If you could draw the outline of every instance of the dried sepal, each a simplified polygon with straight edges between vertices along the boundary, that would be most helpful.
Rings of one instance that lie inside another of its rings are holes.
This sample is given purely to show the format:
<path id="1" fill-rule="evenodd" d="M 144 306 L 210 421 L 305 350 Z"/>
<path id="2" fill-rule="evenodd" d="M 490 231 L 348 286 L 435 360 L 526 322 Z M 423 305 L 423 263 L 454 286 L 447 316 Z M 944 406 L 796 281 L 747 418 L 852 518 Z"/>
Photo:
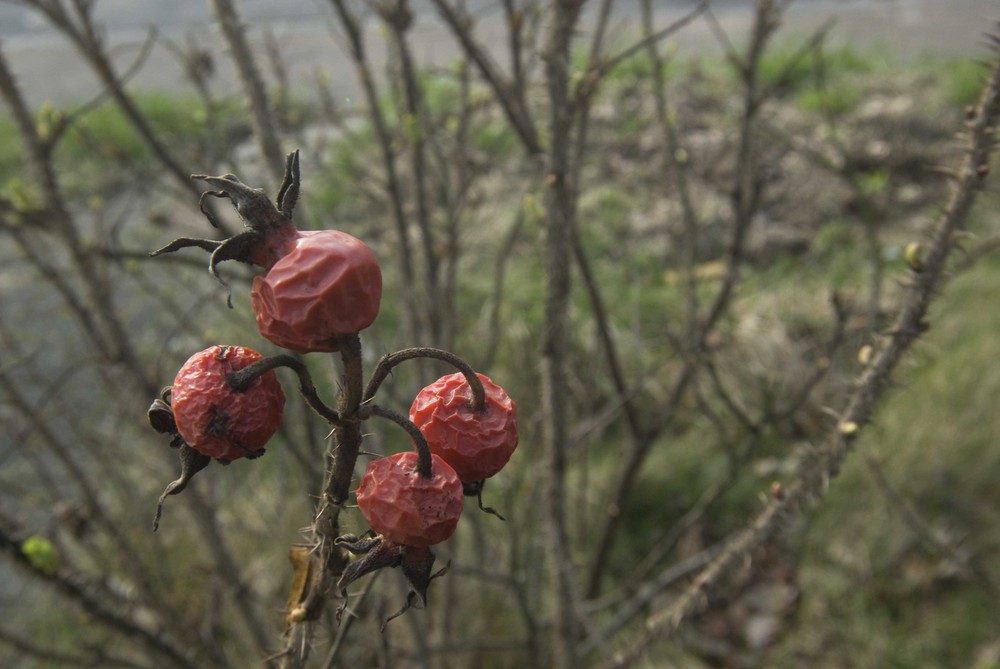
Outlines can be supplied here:
<path id="1" fill-rule="evenodd" d="M 150 424 L 156 432 L 163 434 L 176 434 L 177 430 L 176 423 L 170 403 L 170 393 L 171 389 L 169 386 L 161 390 L 160 397 L 156 398 L 151 404 L 147 412 L 147 417 Z"/>
<path id="2" fill-rule="evenodd" d="M 336 544 L 355 554 L 364 556 L 348 565 L 342 574 L 337 586 L 345 600 L 344 604 L 337 609 L 336 617 L 339 622 L 347 608 L 347 587 L 359 578 L 382 568 L 390 568 L 401 567 L 409 587 L 406 600 L 402 608 L 383 621 L 382 630 L 392 620 L 398 617 L 411 608 L 421 609 L 426 607 L 428 587 L 432 580 L 447 573 L 448 565 L 436 572 L 432 572 L 435 556 L 429 548 L 406 546 L 386 540 L 382 536 L 370 531 L 360 537 L 353 535 L 345 535 L 336 539 Z"/>
<path id="3" fill-rule="evenodd" d="M 278 209 L 286 219 L 291 219 L 293 210 L 299 195 L 301 177 L 300 176 L 299 151 L 295 150 L 287 155 L 285 174 L 276 199 L 276 204 Z"/>
<path id="4" fill-rule="evenodd" d="M 249 187 L 232 174 L 213 176 L 195 173 L 192 178 L 206 182 L 213 188 L 203 193 L 199 200 L 199 209 L 214 228 L 221 227 L 204 200 L 209 197 L 229 199 L 244 223 L 245 231 L 224 240 L 215 240 L 192 238 L 180 238 L 149 254 L 154 257 L 192 247 L 199 248 L 210 253 L 209 272 L 227 289 L 227 305 L 232 308 L 232 293 L 229 284 L 219 275 L 217 267 L 222 261 L 233 260 L 254 264 L 262 264 L 254 252 L 267 244 L 270 233 L 291 225 L 291 213 L 298 196 L 299 186 L 298 155 L 296 151 L 287 158 L 286 177 L 276 207 L 261 189 Z"/>
<path id="5" fill-rule="evenodd" d="M 162 507 L 167 496 L 178 494 L 184 490 L 195 474 L 205 468 L 211 461 L 210 457 L 202 454 L 185 443 L 180 446 L 179 457 L 181 464 L 181 476 L 167 485 L 157 502 L 152 528 L 153 532 L 157 531 L 162 512 Z"/>
<path id="6" fill-rule="evenodd" d="M 485 480 L 468 482 L 463 483 L 463 492 L 466 497 L 475 497 L 477 500 L 478 508 L 484 512 L 495 516 L 501 520 L 506 522 L 506 518 L 495 509 L 489 506 L 484 506 L 482 495 L 485 485 Z"/>

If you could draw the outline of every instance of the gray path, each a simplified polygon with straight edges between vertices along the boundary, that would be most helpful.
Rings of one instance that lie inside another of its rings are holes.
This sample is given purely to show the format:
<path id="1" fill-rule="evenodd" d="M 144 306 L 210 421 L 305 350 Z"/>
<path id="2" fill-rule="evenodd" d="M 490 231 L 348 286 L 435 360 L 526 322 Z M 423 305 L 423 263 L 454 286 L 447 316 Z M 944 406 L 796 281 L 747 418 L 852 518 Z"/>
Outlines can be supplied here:
<path id="1" fill-rule="evenodd" d="M 787 13 L 783 34 L 790 38 L 805 36 L 829 18 L 836 18 L 833 40 L 865 46 L 884 46 L 901 60 L 925 55 L 951 56 L 984 54 L 982 33 L 1000 23 L 1000 0 L 798 0 Z M 330 74 L 338 96 L 346 103 L 357 93 L 353 72 L 333 33 L 332 11 L 326 0 L 241 0 L 236 4 L 256 37 L 265 29 L 272 30 L 282 43 L 292 77 L 301 87 L 298 93 L 308 95 L 310 81 L 319 68 Z M 0 44 L 11 61 L 26 96 L 33 105 L 49 99 L 61 104 L 84 100 L 92 95 L 98 86 L 75 51 L 36 16 L 24 8 L 0 1 Z M 218 53 L 218 85 L 223 91 L 235 89 L 235 80 L 211 23 L 206 0 L 99 0 L 97 9 L 123 70 L 131 61 L 151 24 L 162 34 L 178 41 L 189 35 Z M 418 56 L 444 65 L 457 54 L 454 43 L 425 2 L 416 2 L 418 18 L 414 33 Z M 188 87 L 175 60 L 166 49 L 158 45 L 130 85 L 140 89 L 184 90 Z M 478 32 L 485 41 L 502 51 L 503 37 L 498 1 L 468 2 L 480 19 Z M 718 15 L 735 40 L 746 33 L 752 0 L 724 0 L 716 3 Z M 686 29 L 674 42 L 682 52 L 695 53 L 719 48 L 702 21 Z M 614 33 L 623 45 L 636 18 L 635 0 L 621 0 Z M 682 12 L 689 2 L 665 1 L 659 5 L 663 25 Z M 370 30 L 373 54 L 381 54 L 378 31 Z"/>

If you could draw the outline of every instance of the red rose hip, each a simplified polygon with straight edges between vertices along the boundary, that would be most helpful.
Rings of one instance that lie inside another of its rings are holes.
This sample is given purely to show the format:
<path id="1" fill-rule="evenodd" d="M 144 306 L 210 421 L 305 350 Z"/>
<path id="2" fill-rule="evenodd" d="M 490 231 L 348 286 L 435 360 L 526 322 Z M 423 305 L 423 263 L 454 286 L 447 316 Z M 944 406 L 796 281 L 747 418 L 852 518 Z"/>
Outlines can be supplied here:
<path id="1" fill-rule="evenodd" d="M 277 430 L 282 419 L 285 397 L 279 382 L 272 369 L 253 381 L 245 391 L 238 392 L 229 387 L 227 376 L 259 360 L 264 356 L 254 350 L 240 346 L 213 346 L 191 356 L 178 372 L 171 390 L 171 406 L 178 431 L 188 445 L 204 455 L 226 461 L 259 455 L 266 443 Z"/>
<path id="2" fill-rule="evenodd" d="M 518 445 L 517 413 L 515 404 L 502 388 L 482 374 L 477 374 L 485 389 L 485 411 L 477 413 L 473 410 L 471 388 L 461 373 L 455 373 L 441 378 L 418 393 L 410 408 L 409 418 L 420 429 L 428 443 L 431 452 L 441 457 L 453 467 L 463 483 L 477 482 L 493 476 L 506 465 Z"/>
<path id="3" fill-rule="evenodd" d="M 245 231 L 221 241 L 181 237 L 151 254 L 157 256 L 193 246 L 210 252 L 209 269 L 215 277 L 228 287 L 216 268 L 220 262 L 236 260 L 260 266 L 266 271 L 254 279 L 251 296 L 259 332 L 269 341 L 284 348 L 300 352 L 334 352 L 340 350 L 341 338 L 354 334 L 371 325 L 379 311 L 382 289 L 382 276 L 378 262 L 372 250 L 360 240 L 344 232 L 335 230 L 299 231 L 294 225 L 292 214 L 300 188 L 298 151 L 287 156 L 285 177 L 275 203 L 271 202 L 262 190 L 248 187 L 232 175 L 213 176 L 195 175 L 216 189 L 207 194 L 229 198 L 244 222 Z M 210 214 L 208 219 L 217 226 Z"/>
<path id="4" fill-rule="evenodd" d="M 284 252 L 265 273 L 254 278 L 251 296 L 259 331 L 267 339 L 278 346 L 300 352 L 339 351 L 338 338 L 366 329 L 375 319 L 379 310 L 382 288 L 382 277 L 378 262 L 372 250 L 360 240 L 344 232 L 333 230 L 301 232 L 288 242 Z"/>
<path id="5" fill-rule="evenodd" d="M 399 453 L 371 461 L 356 491 L 358 507 L 372 528 L 390 542 L 412 547 L 427 547 L 443 542 L 453 534 L 464 507 L 463 486 L 454 470 L 438 456 L 431 455 L 431 478 L 426 478 L 417 471 L 418 454 L 412 451 Z"/>

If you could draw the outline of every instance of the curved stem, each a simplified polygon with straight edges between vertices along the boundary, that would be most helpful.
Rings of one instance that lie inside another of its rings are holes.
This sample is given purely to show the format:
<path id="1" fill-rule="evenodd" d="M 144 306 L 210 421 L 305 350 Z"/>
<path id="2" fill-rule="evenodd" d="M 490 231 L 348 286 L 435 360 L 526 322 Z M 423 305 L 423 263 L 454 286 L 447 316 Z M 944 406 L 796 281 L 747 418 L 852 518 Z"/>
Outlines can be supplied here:
<path id="1" fill-rule="evenodd" d="M 485 392 L 482 382 L 472 367 L 460 357 L 447 351 L 426 347 L 414 347 L 387 354 L 381 359 L 374 370 L 363 395 L 363 402 L 368 402 L 373 398 L 381 384 L 389 375 L 394 367 L 407 360 L 421 358 L 428 358 L 440 360 L 448 363 L 457 368 L 464 376 L 472 391 L 472 407 L 475 412 L 480 413 L 485 411 Z"/>
<path id="2" fill-rule="evenodd" d="M 418 455 L 417 472 L 424 478 L 428 479 L 432 478 L 432 468 L 431 451 L 424 435 L 414 423 L 404 416 L 392 410 L 376 405 L 372 405 L 368 408 L 372 415 L 390 420 L 406 430 L 413 440 Z"/>
<path id="3" fill-rule="evenodd" d="M 417 449 L 417 473 L 426 479 L 432 478 L 433 474 L 431 470 L 431 449 L 424 435 L 412 420 L 401 414 L 373 403 L 368 409 L 372 415 L 388 419 L 405 430 L 413 440 L 413 447 Z"/>
<path id="4" fill-rule="evenodd" d="M 279 354 L 261 359 L 229 375 L 227 381 L 231 389 L 237 392 L 243 392 L 248 389 L 252 382 L 267 372 L 278 367 L 286 367 L 294 371 L 298 375 L 300 391 L 310 407 L 331 424 L 336 425 L 343 425 L 344 421 L 338 412 L 324 403 L 320 398 L 306 366 L 302 361 L 288 354 Z"/>

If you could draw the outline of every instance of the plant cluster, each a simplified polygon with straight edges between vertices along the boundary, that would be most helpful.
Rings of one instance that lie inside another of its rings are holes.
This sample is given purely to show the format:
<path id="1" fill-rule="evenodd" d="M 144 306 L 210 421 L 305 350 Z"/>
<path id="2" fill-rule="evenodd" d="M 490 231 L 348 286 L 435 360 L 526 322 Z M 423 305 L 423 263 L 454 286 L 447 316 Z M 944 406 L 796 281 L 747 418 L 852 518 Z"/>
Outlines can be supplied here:
<path id="1" fill-rule="evenodd" d="M 318 563 L 315 593 L 300 592 L 287 611 L 290 624 L 316 618 L 333 577 L 339 572 L 337 587 L 345 595 L 349 583 L 379 568 L 401 566 L 412 588 L 402 612 L 413 605 L 424 607 L 428 583 L 435 577 L 431 547 L 452 537 L 463 510 L 465 495 L 478 497 L 480 509 L 499 515 L 481 504 L 482 484 L 506 465 L 518 443 L 516 406 L 502 388 L 451 353 L 433 348 L 410 348 L 383 357 L 362 390 L 360 333 L 378 316 L 383 280 L 376 256 L 364 242 L 339 230 L 299 231 L 291 218 L 300 184 L 298 151 L 287 157 L 284 180 L 274 205 L 261 190 L 247 187 L 234 176 L 193 175 L 214 187 L 202 195 L 202 210 L 213 225 L 218 224 L 203 202 L 206 196 L 230 199 L 243 221 L 246 230 L 222 241 L 181 237 L 151 254 L 157 256 L 193 246 L 210 252 L 209 271 L 230 290 L 216 269 L 219 262 L 235 259 L 264 269 L 253 280 L 251 297 L 259 333 L 273 344 L 297 353 L 334 352 L 341 355 L 345 371 L 344 387 L 335 409 L 320 398 L 305 365 L 293 354 L 266 356 L 243 346 L 213 346 L 192 355 L 147 411 L 152 428 L 171 437 L 170 445 L 180 450 L 181 476 L 166 487 L 157 505 L 154 532 L 158 526 L 165 497 L 181 492 L 194 475 L 214 459 L 225 465 L 238 458 L 258 458 L 280 426 L 286 398 L 274 370 L 286 366 L 298 375 L 300 388 L 308 404 L 332 426 L 334 437 L 323 498 L 342 506 L 346 495 L 339 481 L 349 481 L 360 449 L 361 423 L 375 416 L 393 421 L 410 434 L 415 450 L 371 460 L 356 491 L 357 505 L 371 529 L 363 535 L 327 536 L 338 523 L 321 523 L 322 504 L 313 530 L 317 548 L 325 543 L 363 557 L 344 567 L 346 558 Z M 414 400 L 407 417 L 373 403 L 377 391 L 395 365 L 421 357 L 446 361 L 459 369 L 422 389 Z"/>

